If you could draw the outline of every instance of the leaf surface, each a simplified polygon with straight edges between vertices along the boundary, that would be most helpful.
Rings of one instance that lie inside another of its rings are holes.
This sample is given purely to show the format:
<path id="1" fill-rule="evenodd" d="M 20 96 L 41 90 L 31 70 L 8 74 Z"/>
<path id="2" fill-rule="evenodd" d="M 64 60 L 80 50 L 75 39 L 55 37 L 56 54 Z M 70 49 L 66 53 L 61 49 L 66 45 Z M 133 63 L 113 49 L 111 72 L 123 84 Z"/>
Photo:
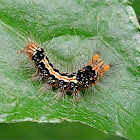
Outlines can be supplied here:
<path id="1" fill-rule="evenodd" d="M 120 0 L 107 0 L 101 2 L 97 0 L 63 0 L 56 1 L 42 0 L 38 1 L 16 0 L 0 0 L 0 56 L 0 122 L 10 123 L 15 122 L 29 121 L 38 122 L 60 122 L 64 120 L 73 121 L 77 121 L 85 123 L 102 131 L 108 134 L 112 134 L 131 139 L 140 139 L 140 93 L 140 70 L 139 66 L 140 62 L 140 38 L 138 28 L 140 28 L 133 10 L 127 3 L 126 1 Z M 27 44 L 28 37 L 37 42 L 42 47 L 44 47 L 46 54 L 49 57 L 55 68 L 59 69 L 63 72 L 75 72 L 88 64 L 95 52 L 96 48 L 101 51 L 101 58 L 107 63 L 115 63 L 116 65 L 109 70 L 94 87 L 81 91 L 81 98 L 80 102 L 75 104 L 70 96 L 67 96 L 63 99 L 59 101 L 55 101 L 54 97 L 58 90 L 48 90 L 43 94 L 40 89 L 43 85 L 43 82 L 32 82 L 30 79 L 35 72 L 34 64 L 24 55 L 19 55 L 15 52 L 24 48 Z"/>

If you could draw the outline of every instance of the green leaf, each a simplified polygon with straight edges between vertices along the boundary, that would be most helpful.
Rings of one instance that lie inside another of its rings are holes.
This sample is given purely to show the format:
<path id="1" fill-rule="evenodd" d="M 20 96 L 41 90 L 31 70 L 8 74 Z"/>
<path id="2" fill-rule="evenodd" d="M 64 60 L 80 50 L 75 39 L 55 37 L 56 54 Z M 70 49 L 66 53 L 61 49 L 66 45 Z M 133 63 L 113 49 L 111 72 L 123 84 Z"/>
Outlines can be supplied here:
<path id="1" fill-rule="evenodd" d="M 94 0 L 60 0 L 56 1 L 42 0 L 37 0 L 31 1 L 21 0 L 0 0 L 0 56 L 0 122 L 10 123 L 26 121 L 41 122 L 60 122 L 64 120 L 73 121 L 78 121 L 87 124 L 100 130 L 108 134 L 119 135 L 119 136 L 131 139 L 140 139 L 140 93 L 140 70 L 139 66 L 140 62 L 140 37 L 138 29 L 140 28 L 133 10 L 125 0 L 108 0 L 104 1 Z M 65 98 L 59 101 L 55 101 L 54 97 L 58 90 L 47 90 L 44 94 L 39 90 L 43 86 L 43 82 L 32 82 L 30 79 L 35 72 L 34 64 L 24 55 L 19 55 L 15 52 L 22 49 L 27 45 L 28 37 L 37 42 L 40 46 L 45 48 L 46 54 L 50 59 L 54 66 L 64 72 L 75 72 L 79 69 L 88 64 L 95 52 L 96 48 L 101 50 L 101 58 L 107 63 L 115 63 L 116 65 L 106 72 L 99 82 L 95 87 L 81 91 L 81 99 L 79 103 L 74 103 L 71 96 L 65 96 Z"/>

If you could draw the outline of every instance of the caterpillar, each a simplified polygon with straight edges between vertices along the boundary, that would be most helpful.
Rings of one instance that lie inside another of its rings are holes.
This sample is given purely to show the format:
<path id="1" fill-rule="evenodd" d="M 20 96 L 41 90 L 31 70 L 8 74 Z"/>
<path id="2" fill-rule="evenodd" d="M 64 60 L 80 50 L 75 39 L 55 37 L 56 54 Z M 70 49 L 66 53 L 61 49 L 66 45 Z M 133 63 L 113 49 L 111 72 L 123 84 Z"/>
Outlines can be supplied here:
<path id="1" fill-rule="evenodd" d="M 22 53 L 26 53 L 30 58 L 35 64 L 35 67 L 37 70 L 36 74 L 33 76 L 34 78 L 39 77 L 45 80 L 45 87 L 47 87 L 49 86 L 58 88 L 59 91 L 56 96 L 56 100 L 60 100 L 60 99 L 64 93 L 69 92 L 71 92 L 74 100 L 75 102 L 79 102 L 80 95 L 79 92 L 82 89 L 88 88 L 91 85 L 96 83 L 100 78 L 103 74 L 105 72 L 110 69 L 111 65 L 110 64 L 106 65 L 105 64 L 101 58 L 100 60 L 100 54 L 98 53 L 95 54 L 92 59 L 91 62 L 87 63 L 89 64 L 76 72 L 78 73 L 67 74 L 69 73 L 63 73 L 56 69 L 54 67 L 50 62 L 48 57 L 46 56 L 43 48 L 40 48 L 38 44 L 33 42 L 29 42 L 28 44 L 23 50 L 17 51 L 18 54 Z M 45 88 L 46 91 L 47 88 Z"/>

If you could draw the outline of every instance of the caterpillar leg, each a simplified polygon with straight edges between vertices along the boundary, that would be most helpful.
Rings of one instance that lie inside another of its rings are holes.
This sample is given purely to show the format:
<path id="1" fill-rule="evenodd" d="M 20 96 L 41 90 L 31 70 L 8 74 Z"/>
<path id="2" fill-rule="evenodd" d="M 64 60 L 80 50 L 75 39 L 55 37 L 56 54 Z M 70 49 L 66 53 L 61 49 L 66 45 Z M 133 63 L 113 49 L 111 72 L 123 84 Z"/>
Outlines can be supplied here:
<path id="1" fill-rule="evenodd" d="M 51 90 L 52 89 L 52 85 L 51 87 L 48 83 L 45 83 L 41 89 L 41 92 L 45 92 L 47 90 Z"/>
<path id="2" fill-rule="evenodd" d="M 64 93 L 65 92 L 57 91 L 59 92 L 55 95 L 55 99 L 58 100 L 59 100 L 63 97 Z"/>
<path id="3" fill-rule="evenodd" d="M 36 73 L 32 75 L 31 81 L 41 81 L 42 79 L 42 78 L 39 73 L 38 70 Z"/>
<path id="4" fill-rule="evenodd" d="M 74 100 L 74 102 L 79 102 L 80 98 L 81 97 L 79 92 L 75 92 L 77 93 L 73 93 L 72 96 Z"/>

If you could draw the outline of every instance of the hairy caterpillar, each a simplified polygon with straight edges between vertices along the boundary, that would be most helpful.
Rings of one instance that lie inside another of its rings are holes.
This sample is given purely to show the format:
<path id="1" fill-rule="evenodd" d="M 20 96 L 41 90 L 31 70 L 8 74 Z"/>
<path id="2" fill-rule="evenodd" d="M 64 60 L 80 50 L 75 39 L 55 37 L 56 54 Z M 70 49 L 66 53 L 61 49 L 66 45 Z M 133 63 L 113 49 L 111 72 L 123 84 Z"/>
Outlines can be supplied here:
<path id="1" fill-rule="evenodd" d="M 79 70 L 75 73 L 70 74 L 66 73 L 63 73 L 53 67 L 52 63 L 50 63 L 48 57 L 45 57 L 44 50 L 41 48 L 39 48 L 38 44 L 37 44 L 33 42 L 29 42 L 29 43 L 25 48 L 24 50 L 20 51 L 17 52 L 19 53 L 23 53 L 21 52 L 27 53 L 27 57 L 28 55 L 32 61 L 33 60 L 35 64 L 35 68 L 37 69 L 37 73 L 34 75 L 33 79 L 37 79 L 38 77 L 44 79 L 46 84 L 45 83 L 44 90 L 48 88 L 48 85 L 53 86 L 59 89 L 60 92 L 56 95 L 56 99 L 59 100 L 63 94 L 64 93 L 68 91 L 72 92 L 73 94 L 74 99 L 76 102 L 79 101 L 80 93 L 79 95 L 79 90 L 90 87 L 88 86 L 94 84 L 95 84 L 103 74 L 106 71 L 110 68 L 110 65 L 105 65 L 103 61 L 100 59 L 100 55 L 99 54 L 95 54 L 92 59 L 90 63 L 88 63 L 88 65 Z M 26 27 L 28 27 L 22 16 L 18 10 L 16 9 L 17 12 L 21 19 L 24 23 Z M 75 35 L 76 35 L 76 31 L 74 30 Z"/>
<path id="2" fill-rule="evenodd" d="M 78 102 L 80 97 L 79 90 L 86 88 L 87 88 L 91 85 L 96 83 L 103 74 L 105 72 L 110 69 L 110 64 L 106 65 L 105 64 L 100 57 L 101 56 L 97 53 L 93 56 L 92 60 L 88 64 L 88 65 L 79 70 L 75 73 L 69 74 L 60 72 L 57 68 L 56 70 L 50 62 L 49 63 L 49 59 L 46 55 L 45 57 L 44 49 L 39 47 L 37 43 L 31 42 L 22 50 L 17 52 L 18 54 L 21 53 L 26 53 L 35 64 L 35 68 L 37 69 L 36 75 L 35 73 L 34 78 L 39 77 L 45 80 L 45 85 L 46 85 L 44 90 L 46 90 L 48 86 L 48 85 L 58 88 L 59 90 L 58 94 L 56 96 L 56 100 L 59 100 L 63 94 L 67 92 L 71 92 L 75 102 Z"/>

